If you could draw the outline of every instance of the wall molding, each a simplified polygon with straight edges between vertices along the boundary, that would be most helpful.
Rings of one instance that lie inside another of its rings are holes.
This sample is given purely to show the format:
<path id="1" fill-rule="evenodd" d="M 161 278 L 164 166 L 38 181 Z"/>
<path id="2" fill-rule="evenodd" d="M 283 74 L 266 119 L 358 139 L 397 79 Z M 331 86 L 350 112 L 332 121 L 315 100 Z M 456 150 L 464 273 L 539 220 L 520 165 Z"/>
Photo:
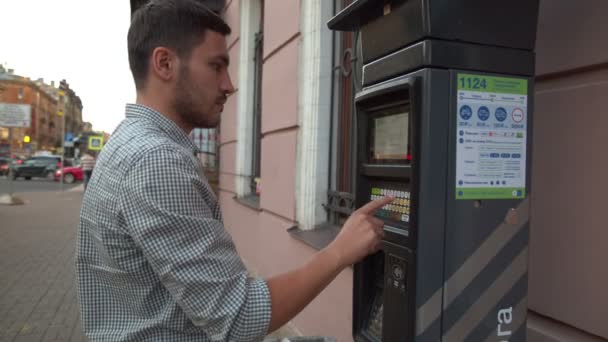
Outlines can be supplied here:
<path id="1" fill-rule="evenodd" d="M 310 230 L 317 224 L 326 220 L 326 213 L 322 205 L 325 202 L 329 176 L 328 171 L 330 139 L 332 56 L 332 34 L 325 23 L 330 19 L 333 7 L 333 2 L 324 0 L 301 1 L 300 22 L 300 40 L 298 82 L 298 124 L 299 128 L 298 133 L 296 168 L 296 219 L 301 230 Z"/>
<path id="2" fill-rule="evenodd" d="M 260 0 L 240 0 L 240 35 L 239 70 L 237 100 L 237 143 L 235 159 L 236 174 L 239 175 L 235 180 L 235 187 L 237 196 L 241 197 L 250 193 L 250 184 L 253 147 L 252 141 L 253 137 L 254 78 L 255 66 L 255 35 L 259 30 L 261 22 L 261 4 Z"/>

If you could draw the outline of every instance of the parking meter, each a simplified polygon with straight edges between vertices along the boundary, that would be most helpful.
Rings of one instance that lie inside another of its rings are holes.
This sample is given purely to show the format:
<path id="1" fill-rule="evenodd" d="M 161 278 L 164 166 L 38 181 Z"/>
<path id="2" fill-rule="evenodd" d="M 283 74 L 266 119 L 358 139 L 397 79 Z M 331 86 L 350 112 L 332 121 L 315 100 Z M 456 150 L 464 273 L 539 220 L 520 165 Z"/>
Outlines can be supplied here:
<path id="1" fill-rule="evenodd" d="M 332 30 L 358 31 L 362 49 L 362 90 L 355 95 L 356 109 L 357 165 L 355 191 L 357 207 L 384 195 L 395 196 L 394 201 L 375 214 L 385 222 L 385 235 L 381 251 L 354 266 L 353 335 L 356 341 L 446 341 L 526 341 L 527 258 L 528 254 L 530 174 L 535 36 L 539 1 L 520 0 L 501 3 L 478 0 L 403 0 L 385 1 L 357 0 L 340 12 L 328 22 Z"/>

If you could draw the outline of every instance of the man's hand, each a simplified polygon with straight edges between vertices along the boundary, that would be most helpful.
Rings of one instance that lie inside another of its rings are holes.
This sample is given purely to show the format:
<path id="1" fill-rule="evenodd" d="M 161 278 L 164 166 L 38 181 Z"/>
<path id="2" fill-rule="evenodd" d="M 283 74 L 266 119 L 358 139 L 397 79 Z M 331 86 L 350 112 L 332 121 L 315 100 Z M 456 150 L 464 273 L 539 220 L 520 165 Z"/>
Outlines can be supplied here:
<path id="1" fill-rule="evenodd" d="M 271 296 L 272 312 L 269 333 L 280 327 L 290 320 L 318 295 L 345 267 L 358 261 L 367 255 L 378 250 L 380 246 L 380 240 L 383 235 L 383 221 L 372 216 L 378 209 L 392 201 L 393 197 L 387 197 L 370 202 L 354 212 L 345 223 L 340 233 L 329 246 L 317 254 L 305 265 L 293 271 L 270 278 L 267 282 Z"/>
<path id="2" fill-rule="evenodd" d="M 384 236 L 383 227 L 383 221 L 373 216 L 377 210 L 393 201 L 394 197 L 384 197 L 368 203 L 354 212 L 344 224 L 341 231 L 333 242 L 327 247 L 328 251 L 337 256 L 340 266 L 343 267 L 356 263 L 364 257 L 376 251 L 380 248 L 380 240 Z"/>

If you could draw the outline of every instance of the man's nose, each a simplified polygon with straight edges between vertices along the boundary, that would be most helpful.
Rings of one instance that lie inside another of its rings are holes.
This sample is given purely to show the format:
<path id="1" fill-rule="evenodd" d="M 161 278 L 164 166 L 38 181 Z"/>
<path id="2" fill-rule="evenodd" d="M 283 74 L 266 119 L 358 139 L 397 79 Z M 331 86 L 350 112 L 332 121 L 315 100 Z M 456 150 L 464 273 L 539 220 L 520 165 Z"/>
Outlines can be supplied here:
<path id="1" fill-rule="evenodd" d="M 226 93 L 228 96 L 233 94 L 236 91 L 232 82 L 230 75 L 227 72 L 225 77 L 224 80 L 221 85 L 222 91 Z"/>

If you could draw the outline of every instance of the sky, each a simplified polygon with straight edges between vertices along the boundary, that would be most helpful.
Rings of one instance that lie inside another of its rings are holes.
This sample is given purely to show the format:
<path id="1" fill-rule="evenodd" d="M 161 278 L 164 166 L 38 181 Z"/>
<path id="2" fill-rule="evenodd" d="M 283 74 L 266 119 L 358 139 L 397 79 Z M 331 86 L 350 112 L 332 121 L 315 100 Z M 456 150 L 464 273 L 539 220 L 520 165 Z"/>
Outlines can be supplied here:
<path id="1" fill-rule="evenodd" d="M 83 120 L 93 123 L 93 130 L 111 133 L 124 116 L 124 103 L 135 102 L 135 89 L 128 63 L 127 46 L 127 33 L 130 21 L 130 7 L 129 0 L 107 0 L 103 1 L 83 0 L 0 0 L 0 63 L 7 68 L 14 69 L 15 74 L 33 79 L 43 78 L 47 84 L 54 80 L 57 87 L 59 80 L 65 79 L 83 102 Z"/>

